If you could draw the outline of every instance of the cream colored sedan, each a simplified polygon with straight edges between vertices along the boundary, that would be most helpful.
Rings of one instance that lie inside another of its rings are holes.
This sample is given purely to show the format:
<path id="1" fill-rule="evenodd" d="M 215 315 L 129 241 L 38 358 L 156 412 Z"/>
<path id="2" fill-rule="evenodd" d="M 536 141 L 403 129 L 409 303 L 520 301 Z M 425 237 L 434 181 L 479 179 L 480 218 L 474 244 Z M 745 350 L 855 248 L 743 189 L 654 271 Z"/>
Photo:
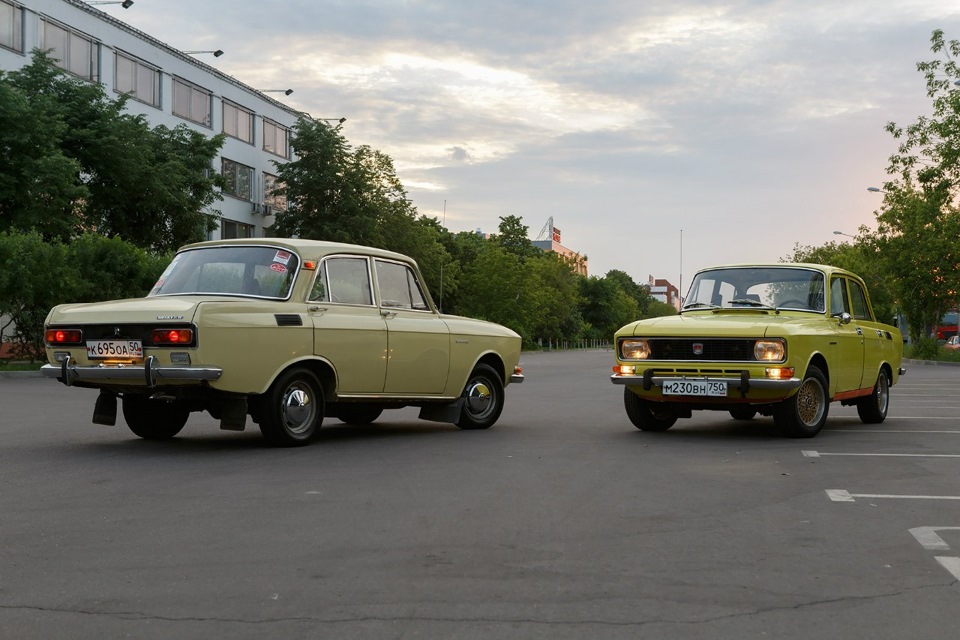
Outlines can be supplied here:
<path id="1" fill-rule="evenodd" d="M 326 415 L 354 425 L 374 422 L 384 409 L 418 406 L 422 419 L 454 423 L 465 429 L 485 429 L 496 423 L 504 406 L 506 386 L 525 380 L 519 365 L 521 338 L 514 331 L 493 323 L 440 313 L 432 302 L 415 261 L 403 255 L 369 247 L 317 241 L 281 239 L 246 239 L 202 242 L 181 248 L 146 298 L 59 306 L 51 310 L 44 325 L 48 363 L 41 372 L 67 385 L 98 389 L 93 422 L 115 425 L 119 398 L 126 423 L 136 435 L 149 439 L 171 438 L 181 431 L 191 411 L 207 411 L 220 421 L 220 429 L 243 430 L 249 415 L 270 443 L 282 446 L 304 445 L 314 437 Z"/>

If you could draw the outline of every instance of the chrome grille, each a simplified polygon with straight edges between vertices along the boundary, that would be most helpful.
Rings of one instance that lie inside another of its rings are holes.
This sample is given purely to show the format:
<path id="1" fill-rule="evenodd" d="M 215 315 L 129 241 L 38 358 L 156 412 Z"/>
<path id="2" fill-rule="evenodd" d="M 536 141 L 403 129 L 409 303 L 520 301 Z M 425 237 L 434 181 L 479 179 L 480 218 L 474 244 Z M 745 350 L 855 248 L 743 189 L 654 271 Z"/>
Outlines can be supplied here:
<path id="1" fill-rule="evenodd" d="M 676 338 L 649 339 L 652 355 L 651 360 L 696 361 L 710 361 L 739 362 L 756 361 L 754 354 L 754 346 L 757 339 L 698 339 Z M 694 350 L 694 345 L 702 345 L 702 354 L 696 354 Z"/>

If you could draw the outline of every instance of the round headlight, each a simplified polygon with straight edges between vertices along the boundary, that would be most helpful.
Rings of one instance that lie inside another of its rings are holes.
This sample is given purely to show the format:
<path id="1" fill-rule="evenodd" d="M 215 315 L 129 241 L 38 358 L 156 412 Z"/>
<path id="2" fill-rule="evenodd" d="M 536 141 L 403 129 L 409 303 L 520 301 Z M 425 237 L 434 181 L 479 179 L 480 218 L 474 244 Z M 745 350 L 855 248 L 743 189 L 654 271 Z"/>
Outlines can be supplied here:
<path id="1" fill-rule="evenodd" d="M 785 343 L 781 340 L 759 340 L 755 343 L 754 354 L 757 361 L 782 361 L 785 357 Z"/>
<path id="2" fill-rule="evenodd" d="M 651 354 L 650 346 L 647 340 L 628 339 L 621 341 L 620 346 L 621 358 L 625 360 L 639 360 L 649 358 Z"/>

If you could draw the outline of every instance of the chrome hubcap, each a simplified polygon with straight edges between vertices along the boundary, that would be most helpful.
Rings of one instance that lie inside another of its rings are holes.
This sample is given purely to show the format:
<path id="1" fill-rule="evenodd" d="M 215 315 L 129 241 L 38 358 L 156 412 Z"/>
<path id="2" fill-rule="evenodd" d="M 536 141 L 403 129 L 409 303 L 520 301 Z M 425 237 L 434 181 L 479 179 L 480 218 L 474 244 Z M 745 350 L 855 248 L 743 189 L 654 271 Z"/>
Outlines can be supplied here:
<path id="1" fill-rule="evenodd" d="M 290 387 L 284 395 L 281 411 L 285 426 L 293 433 L 301 433 L 309 428 L 314 420 L 315 406 L 308 389 L 296 385 Z"/>
<path id="2" fill-rule="evenodd" d="M 488 386 L 482 382 L 474 382 L 469 386 L 466 396 L 467 409 L 474 414 L 481 414 L 490 408 L 492 403 L 492 399 L 490 390 Z"/>

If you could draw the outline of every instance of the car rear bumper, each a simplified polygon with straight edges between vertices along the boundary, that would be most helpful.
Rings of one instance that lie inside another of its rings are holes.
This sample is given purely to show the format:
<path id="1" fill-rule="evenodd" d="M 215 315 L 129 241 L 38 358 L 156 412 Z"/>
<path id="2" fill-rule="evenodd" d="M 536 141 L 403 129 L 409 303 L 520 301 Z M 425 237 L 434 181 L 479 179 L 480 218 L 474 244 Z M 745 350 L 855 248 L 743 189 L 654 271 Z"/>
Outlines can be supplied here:
<path id="1" fill-rule="evenodd" d="M 41 374 L 45 377 L 56 378 L 69 387 L 76 381 L 105 380 L 139 381 L 151 388 L 157 385 L 158 380 L 184 381 L 188 382 L 218 380 L 222 374 L 222 369 L 214 367 L 159 366 L 153 356 L 148 356 L 142 365 L 129 365 L 119 364 L 111 365 L 101 364 L 94 366 L 81 366 L 74 364 L 68 355 L 59 365 L 48 364 L 41 367 Z"/>

